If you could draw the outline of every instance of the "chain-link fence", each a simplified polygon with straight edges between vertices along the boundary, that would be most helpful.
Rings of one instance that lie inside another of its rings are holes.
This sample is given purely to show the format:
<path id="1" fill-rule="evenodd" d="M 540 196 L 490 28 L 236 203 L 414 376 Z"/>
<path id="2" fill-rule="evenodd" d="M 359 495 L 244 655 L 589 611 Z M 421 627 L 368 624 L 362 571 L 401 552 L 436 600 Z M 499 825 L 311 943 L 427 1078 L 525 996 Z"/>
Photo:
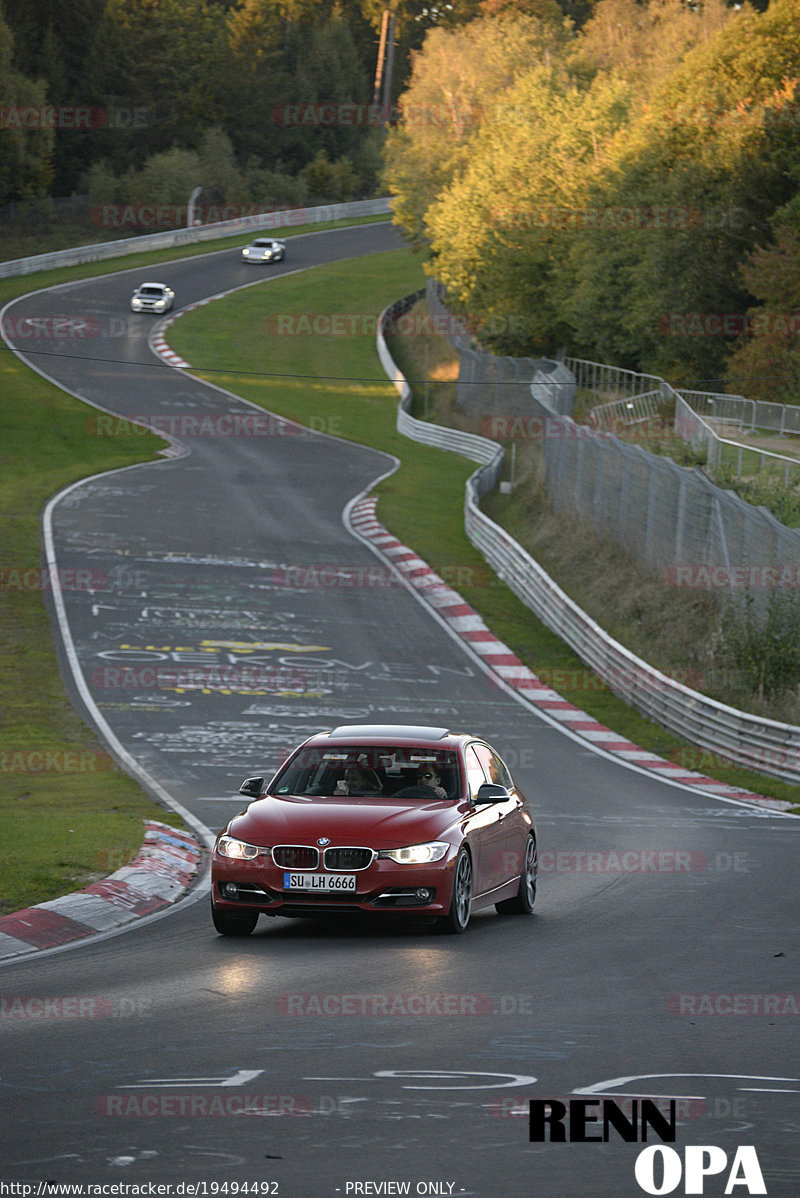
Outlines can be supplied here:
<path id="1" fill-rule="evenodd" d="M 554 510 L 575 517 L 632 553 L 639 561 L 670 584 L 707 588 L 721 595 L 751 594 L 759 611 L 766 606 L 767 597 L 775 588 L 800 585 L 800 531 L 787 528 L 763 507 L 755 507 L 713 483 L 700 468 L 685 468 L 607 433 L 580 426 L 553 410 L 548 379 L 538 374 L 531 389 L 544 433 L 541 441 L 546 489 Z"/>
<path id="2" fill-rule="evenodd" d="M 717 442 L 708 453 L 721 460 L 721 440 L 707 424 L 709 409 L 730 428 L 771 428 L 778 433 L 800 429 L 800 409 L 785 410 L 783 405 L 754 403 L 744 397 L 691 392 L 684 399 L 664 379 L 600 363 L 570 358 L 563 363 L 531 358 L 502 358 L 480 351 L 468 336 L 450 336 L 460 356 L 457 406 L 472 416 L 504 416 L 511 422 L 522 416 L 524 435 L 535 437 L 541 446 L 545 487 L 554 510 L 579 520 L 634 555 L 645 567 L 672 585 L 705 588 L 721 596 L 751 596 L 758 611 L 763 611 L 776 588 L 800 586 L 800 530 L 789 529 L 764 508 L 754 506 L 716 485 L 700 468 L 687 468 L 612 434 L 613 425 L 644 419 L 655 407 L 675 406 L 677 434 L 687 441 L 705 444 L 706 432 Z M 604 430 L 576 424 L 571 417 L 577 387 L 608 400 L 610 417 Z M 800 464 L 748 445 L 741 452 L 755 456 L 754 474 L 764 469 L 764 462 L 777 457 L 782 471 L 795 477 Z M 426 296 L 430 311 L 446 315 L 440 285 L 429 279 Z M 736 472 L 738 446 L 733 446 L 725 462 Z M 742 454 L 738 455 L 738 470 L 743 472 Z"/>
<path id="3" fill-rule="evenodd" d="M 428 279 L 426 298 L 429 312 L 444 319 L 444 328 L 450 328 L 449 339 L 459 354 L 459 372 L 456 387 L 456 404 L 460 411 L 472 419 L 495 416 L 528 420 L 533 413 L 529 385 L 537 372 L 545 373 L 552 381 L 557 411 L 570 415 L 574 409 L 575 380 L 563 364 L 549 359 L 504 357 L 487 353 L 476 348 L 464 321 L 464 333 L 459 332 L 459 319 L 451 317 L 442 300 L 442 287 L 435 279 Z"/>

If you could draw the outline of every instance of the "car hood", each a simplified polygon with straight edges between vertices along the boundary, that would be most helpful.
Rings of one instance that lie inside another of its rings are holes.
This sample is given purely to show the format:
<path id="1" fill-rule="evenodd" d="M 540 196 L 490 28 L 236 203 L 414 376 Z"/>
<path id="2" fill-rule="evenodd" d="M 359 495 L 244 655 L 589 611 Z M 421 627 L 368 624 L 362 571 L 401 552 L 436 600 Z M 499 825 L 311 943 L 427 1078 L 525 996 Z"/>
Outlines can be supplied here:
<path id="1" fill-rule="evenodd" d="M 380 848 L 398 847 L 443 837 L 468 814 L 468 805 L 450 800 L 420 801 L 416 804 L 399 803 L 391 798 L 325 797 L 305 798 L 297 796 L 268 796 L 253 803 L 230 823 L 229 832 L 240 839 L 260 845 L 291 844 L 314 844 L 319 837 L 327 837 L 333 846 L 352 845 Z"/>

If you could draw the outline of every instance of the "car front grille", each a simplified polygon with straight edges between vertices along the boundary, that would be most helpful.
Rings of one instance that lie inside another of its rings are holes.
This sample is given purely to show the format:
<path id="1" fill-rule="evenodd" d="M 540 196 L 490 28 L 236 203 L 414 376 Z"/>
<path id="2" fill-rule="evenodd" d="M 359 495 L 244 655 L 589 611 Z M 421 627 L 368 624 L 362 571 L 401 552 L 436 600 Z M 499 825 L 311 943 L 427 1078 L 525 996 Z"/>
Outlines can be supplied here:
<path id="1" fill-rule="evenodd" d="M 310 846 L 294 845 L 284 845 L 272 848 L 272 857 L 275 864 L 282 868 L 297 870 L 316 869 L 319 863 L 319 853 L 317 849 Z"/>
<path id="2" fill-rule="evenodd" d="M 357 847 L 338 847 L 326 849 L 323 855 L 323 864 L 326 869 L 341 871 L 356 871 L 366 869 L 373 861 L 375 854 L 372 849 Z"/>

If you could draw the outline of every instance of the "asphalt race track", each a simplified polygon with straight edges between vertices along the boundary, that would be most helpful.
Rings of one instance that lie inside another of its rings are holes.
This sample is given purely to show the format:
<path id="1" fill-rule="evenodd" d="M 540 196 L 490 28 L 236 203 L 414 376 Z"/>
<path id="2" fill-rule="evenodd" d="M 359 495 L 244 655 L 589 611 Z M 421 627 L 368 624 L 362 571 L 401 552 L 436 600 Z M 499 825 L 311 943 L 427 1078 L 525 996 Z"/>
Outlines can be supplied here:
<path id="1" fill-rule="evenodd" d="M 184 453 L 78 484 L 51 506 L 53 548 L 59 571 L 90 570 L 97 588 L 64 589 L 65 613 L 80 684 L 69 674 L 70 695 L 89 720 L 107 728 L 157 793 L 166 793 L 214 832 L 242 805 L 235 792 L 243 777 L 270 767 L 305 734 L 346 721 L 427 722 L 480 733 L 498 748 L 536 808 L 543 872 L 535 917 L 477 915 L 463 938 L 400 925 L 330 924 L 263 918 L 249 940 L 227 940 L 213 933 L 206 893 L 166 917 L 106 940 L 9 964 L 0 973 L 1 1182 L 139 1186 L 169 1182 L 172 1194 L 274 1193 L 286 1198 L 392 1193 L 474 1195 L 484 1198 L 624 1198 L 650 1192 L 723 1194 L 738 1147 L 753 1145 L 766 1190 L 740 1169 L 733 1193 L 800 1194 L 798 1006 L 797 820 L 671 786 L 591 753 L 500 690 L 405 588 L 286 585 L 323 566 L 374 567 L 377 559 L 343 525 L 342 509 L 394 463 L 383 454 L 316 434 L 301 435 L 276 423 L 270 434 L 180 436 Z M 92 404 L 86 419 L 182 414 L 255 416 L 251 407 L 156 361 L 146 342 L 154 320 L 127 311 L 133 284 L 149 276 L 171 283 L 180 307 L 255 279 L 236 249 L 31 294 L 8 309 L 20 352 L 35 346 L 37 368 Z M 718 1149 L 703 1158 L 720 1170 L 695 1191 L 655 1169 L 649 1190 L 633 1174 L 643 1143 L 626 1143 L 612 1129 L 607 1142 L 530 1143 L 528 1100 L 611 1096 L 631 1112 L 634 1097 L 675 1098 L 678 1127 L 670 1168 L 690 1144 Z M 398 246 L 398 236 L 385 224 L 291 238 L 285 262 L 264 268 L 264 277 Z M 79 326 L 96 330 L 92 337 L 60 335 Z M 167 690 L 171 670 L 185 685 Z"/>

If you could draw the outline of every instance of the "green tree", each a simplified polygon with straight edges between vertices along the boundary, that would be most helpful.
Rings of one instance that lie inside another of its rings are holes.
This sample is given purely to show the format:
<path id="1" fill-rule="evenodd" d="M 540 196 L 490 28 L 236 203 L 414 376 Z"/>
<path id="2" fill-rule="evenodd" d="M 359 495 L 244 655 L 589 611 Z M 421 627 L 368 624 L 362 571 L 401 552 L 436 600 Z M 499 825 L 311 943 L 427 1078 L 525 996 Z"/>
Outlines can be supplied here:
<path id="1" fill-rule="evenodd" d="M 769 236 L 771 216 L 793 196 L 798 182 L 798 144 L 794 77 L 800 66 L 797 48 L 798 0 L 776 0 L 765 15 L 746 8 L 732 15 L 717 32 L 702 37 L 638 108 L 594 199 L 612 211 L 626 205 L 661 216 L 638 230 L 583 234 L 573 248 L 563 297 L 578 343 L 585 352 L 676 378 L 712 385 L 722 377 L 731 344 L 723 319 L 742 315 L 752 301 L 738 267 L 746 253 Z M 625 288 L 611 291 L 615 302 L 609 305 L 605 284 L 621 261 Z"/>
<path id="2" fill-rule="evenodd" d="M 130 132 L 113 128 L 97 140 L 97 157 L 108 157 L 119 169 L 130 162 L 139 165 L 148 154 L 175 145 L 195 146 L 203 129 L 220 123 L 224 115 L 223 77 L 228 54 L 224 8 L 213 0 L 108 0 L 87 61 L 86 82 L 94 96 L 122 98 L 125 104 L 146 112 L 146 132 L 140 128 Z"/>
<path id="3" fill-rule="evenodd" d="M 200 154 L 195 151 L 174 147 L 167 151 L 160 152 L 148 158 L 142 169 L 130 177 L 130 202 L 134 204 L 186 204 L 200 177 L 202 165 Z"/>
<path id="4" fill-rule="evenodd" d="M 727 363 L 727 380 L 729 386 L 753 399 L 800 405 L 800 222 L 793 226 L 778 224 L 773 243 L 765 247 L 757 246 L 748 256 L 741 273 L 749 290 L 761 303 L 749 310 L 747 325 Z M 797 217 L 797 203 L 777 216 L 779 220 Z"/>
<path id="5" fill-rule="evenodd" d="M 23 109 L 44 110 L 47 98 L 44 82 L 30 80 L 13 66 L 14 38 L 7 22 L 0 11 L 0 94 L 2 98 L 3 120 L 0 130 L 0 203 L 47 195 L 53 175 L 52 159 L 54 139 L 53 131 L 48 128 L 25 128 Z"/>

